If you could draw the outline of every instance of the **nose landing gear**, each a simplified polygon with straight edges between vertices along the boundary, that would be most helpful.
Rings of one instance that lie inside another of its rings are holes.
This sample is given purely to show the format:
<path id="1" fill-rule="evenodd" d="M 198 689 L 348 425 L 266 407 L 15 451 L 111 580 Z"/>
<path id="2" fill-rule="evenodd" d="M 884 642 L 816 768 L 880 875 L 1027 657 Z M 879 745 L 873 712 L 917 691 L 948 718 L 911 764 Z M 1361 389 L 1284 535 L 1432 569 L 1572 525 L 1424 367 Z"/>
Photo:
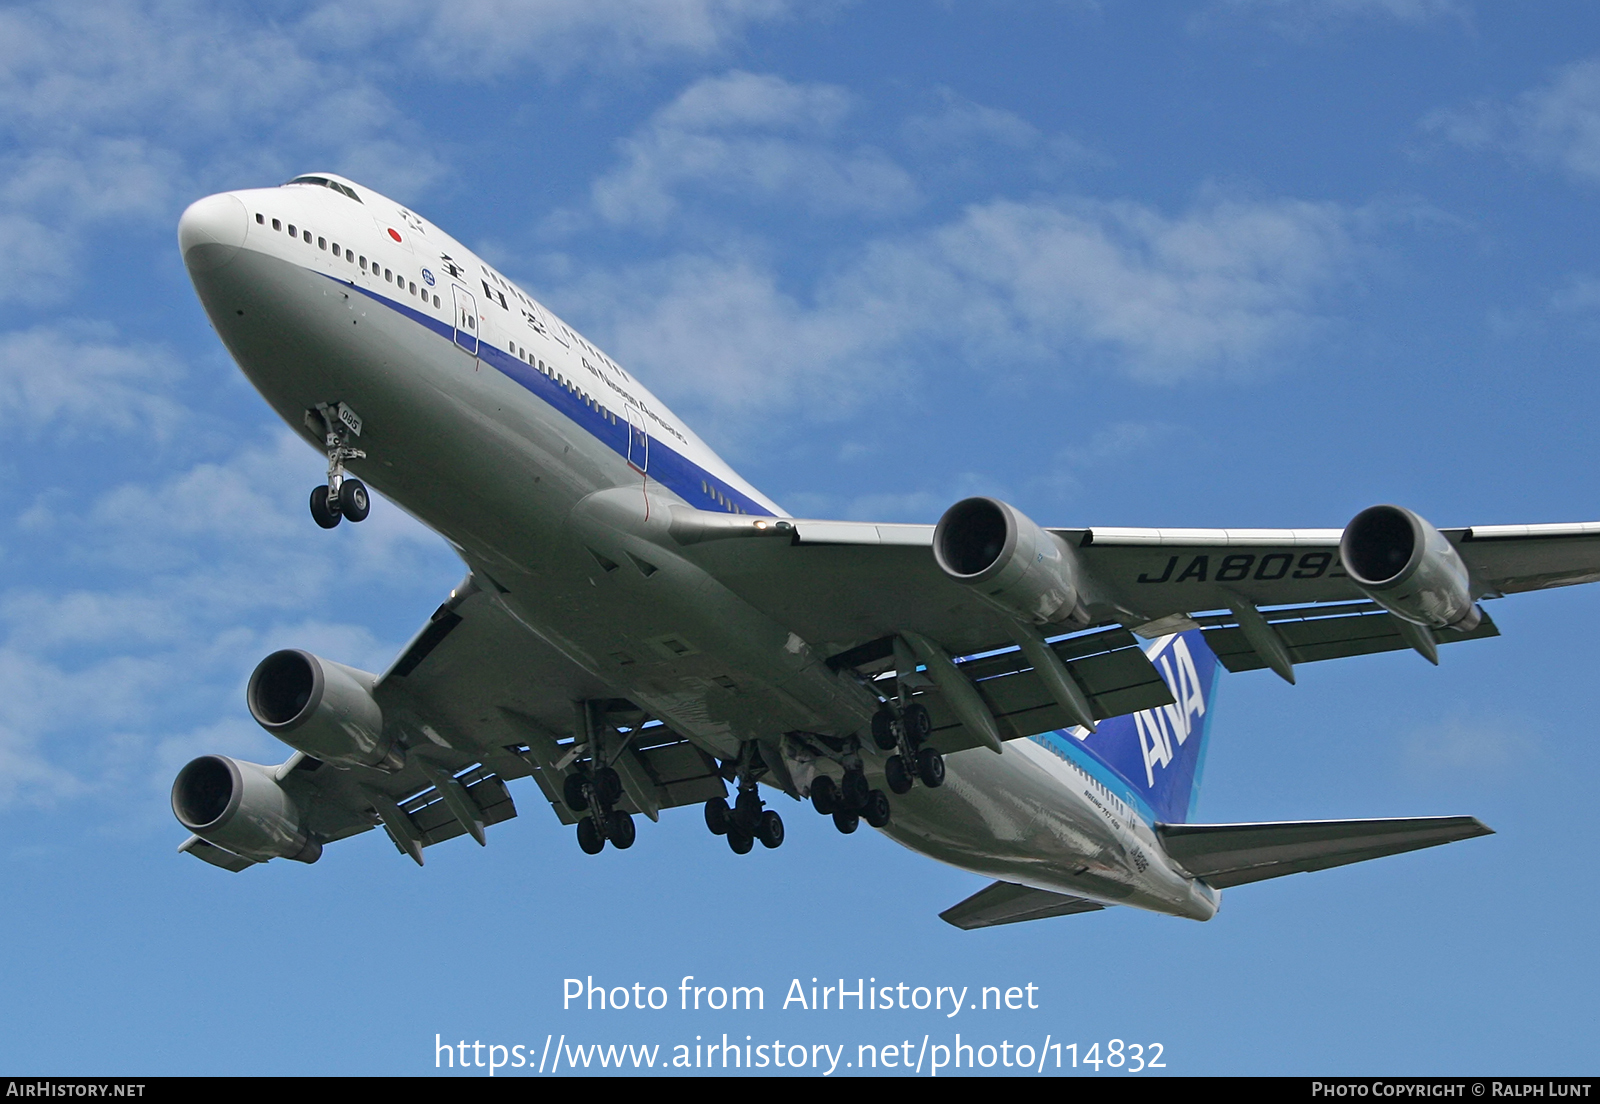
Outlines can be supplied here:
<path id="1" fill-rule="evenodd" d="M 306 422 L 314 428 L 313 414 L 321 424 L 328 461 L 327 483 L 313 489 L 310 498 L 310 511 L 317 524 L 324 529 L 335 528 L 344 517 L 355 523 L 364 520 L 370 512 L 370 494 L 361 481 L 344 473 L 345 461 L 365 458 L 367 453 L 350 445 L 351 438 L 360 434 L 361 419 L 343 403 L 333 406 L 322 402 L 312 411 L 307 412 Z"/>

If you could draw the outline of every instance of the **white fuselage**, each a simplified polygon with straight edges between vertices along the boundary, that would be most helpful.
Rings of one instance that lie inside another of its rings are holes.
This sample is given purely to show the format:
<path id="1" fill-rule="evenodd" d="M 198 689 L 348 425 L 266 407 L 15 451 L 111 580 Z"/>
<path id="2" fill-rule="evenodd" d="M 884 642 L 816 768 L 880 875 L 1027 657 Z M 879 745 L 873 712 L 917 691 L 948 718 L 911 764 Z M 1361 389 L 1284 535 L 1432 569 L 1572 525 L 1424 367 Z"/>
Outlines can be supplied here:
<path id="1" fill-rule="evenodd" d="M 191 206 L 179 228 L 186 262 L 212 323 L 243 371 L 281 417 L 320 449 L 323 438 L 305 417 L 317 405 L 343 403 L 363 421 L 354 473 L 445 537 L 523 625 L 566 656 L 590 680 L 574 693 L 632 699 L 719 758 L 735 758 L 742 742 L 797 730 L 845 735 L 865 730 L 876 703 L 859 685 L 832 672 L 806 641 L 735 595 L 664 537 L 671 506 L 784 517 L 778 506 L 739 476 L 639 382 L 545 308 L 448 235 L 373 191 L 296 184 L 214 195 Z M 895 797 L 888 835 L 914 850 L 986 876 L 1068 894 L 1207 920 L 1216 911 L 1218 894 L 1175 869 L 1145 821 L 1046 741 L 1018 740 L 998 755 L 984 748 L 950 755 L 945 785 Z M 712 686 L 719 677 L 745 688 L 732 707 Z M 601 570 L 631 560 L 641 571 Z"/>

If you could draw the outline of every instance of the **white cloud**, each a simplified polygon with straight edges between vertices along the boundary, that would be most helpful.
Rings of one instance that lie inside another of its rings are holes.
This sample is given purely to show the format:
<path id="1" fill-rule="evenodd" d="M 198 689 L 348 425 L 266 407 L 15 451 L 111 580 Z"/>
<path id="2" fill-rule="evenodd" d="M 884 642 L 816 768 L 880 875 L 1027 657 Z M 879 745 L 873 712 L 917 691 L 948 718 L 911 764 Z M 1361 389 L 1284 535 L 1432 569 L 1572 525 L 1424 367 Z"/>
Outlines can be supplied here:
<path id="1" fill-rule="evenodd" d="M 1561 169 L 1584 181 L 1600 181 L 1600 59 L 1589 59 L 1561 68 L 1548 83 L 1520 94 L 1510 102 L 1484 100 L 1466 108 L 1434 112 L 1423 120 L 1423 128 L 1474 151 L 1497 153 L 1543 167 Z"/>
<path id="2" fill-rule="evenodd" d="M 332 0 L 313 9 L 301 27 L 306 38 L 347 48 L 366 47 L 398 38 L 409 54 L 450 76 L 471 81 L 531 64 L 557 76 L 587 64 L 609 66 L 650 64 L 667 59 L 715 55 L 733 44 L 748 26 L 785 17 L 791 5 L 785 0 L 459 0 L 446 6 L 420 0 Z"/>
<path id="3" fill-rule="evenodd" d="M 440 175 L 440 163 L 403 141 L 412 131 L 385 89 L 357 68 L 321 57 L 281 29 L 235 9 L 189 0 L 106 0 L 96 4 L 24 3 L 0 9 L 0 192 L 0 239 L 22 280 L 7 281 L 6 297 L 37 301 L 63 295 L 77 264 L 81 240 L 92 227 L 115 218 L 151 226 L 168 223 L 189 200 L 207 191 L 277 180 L 309 162 L 357 173 L 378 187 L 412 192 Z"/>
<path id="4" fill-rule="evenodd" d="M 1040 165 L 1109 165 L 1109 159 L 1065 134 L 1046 134 L 1019 115 L 965 99 L 946 88 L 939 89 L 940 109 L 911 116 L 901 126 L 901 137 L 917 154 L 947 162 L 947 158 L 993 157 L 995 146 L 1011 154 L 1032 154 Z M 977 166 L 992 175 L 992 166 L 986 159 Z"/>
<path id="5" fill-rule="evenodd" d="M 1591 315 L 1600 311 L 1600 279 L 1590 276 L 1577 276 L 1569 279 L 1567 285 L 1552 295 L 1548 303 L 1549 312 L 1556 314 Z"/>
<path id="6" fill-rule="evenodd" d="M 591 197 L 594 210 L 607 222 L 661 227 L 680 210 L 682 193 L 693 191 L 725 201 L 784 201 L 819 214 L 855 213 L 877 215 L 898 212 L 917 203 L 917 190 L 909 175 L 880 150 L 865 144 L 843 149 L 837 133 L 852 104 L 844 90 L 828 85 L 796 85 L 774 76 L 735 72 L 695 82 L 620 146 L 622 163 L 594 183 Z"/>
<path id="7" fill-rule="evenodd" d="M 1335 19 L 1363 18 L 1382 18 L 1416 24 L 1444 17 L 1464 19 L 1470 16 L 1470 7 L 1462 0 L 1224 0 L 1230 7 L 1261 11 L 1282 28 L 1300 30 Z"/>
<path id="8" fill-rule="evenodd" d="M 1404 745 L 1406 764 L 1414 770 L 1434 777 L 1445 770 L 1499 775 L 1516 762 L 1537 758 L 1540 748 L 1537 740 L 1520 727 L 1476 719 L 1469 721 L 1456 718 L 1439 721 L 1409 734 Z"/>
<path id="9" fill-rule="evenodd" d="M 312 524 L 304 499 L 323 468 L 315 452 L 285 429 L 262 441 L 247 442 L 221 461 L 200 461 L 153 484 L 121 483 L 84 499 L 58 488 L 41 488 L 39 501 L 20 521 L 32 558 L 49 561 L 48 578 L 68 580 L 57 586 L 22 580 L 0 592 L 0 805 L 52 803 L 86 794 L 168 786 L 174 759 L 205 750 L 281 759 L 287 749 L 253 733 L 239 693 L 253 664 L 277 647 L 298 646 L 374 671 L 386 666 L 414 625 L 406 623 L 394 640 L 338 614 L 351 592 L 413 604 L 417 626 L 463 571 L 441 539 L 392 505 L 379 499 L 366 522 L 327 533 Z"/>
<path id="10" fill-rule="evenodd" d="M 669 392 L 736 428 L 749 412 L 827 419 L 903 384 L 912 365 L 946 360 L 950 351 L 993 372 L 1036 375 L 1099 366 L 1151 381 L 1260 370 L 1324 327 L 1323 298 L 1351 272 L 1359 252 L 1351 214 L 1334 205 L 1292 201 L 1207 200 L 1175 218 L 1136 203 L 1077 200 L 977 204 L 947 224 L 916 233 L 878 238 L 806 291 L 785 288 L 770 267 L 748 256 L 682 255 L 623 273 L 595 273 L 571 289 L 612 332 L 618 356 Z"/>
<path id="11" fill-rule="evenodd" d="M 0 420 L 15 437 L 33 438 L 46 430 L 69 436 L 105 430 L 147 432 L 161 439 L 170 435 L 184 416 L 180 406 L 162 393 L 181 377 L 182 369 L 171 356 L 159 348 L 121 343 L 106 327 L 80 323 L 40 327 L 0 335 Z"/>

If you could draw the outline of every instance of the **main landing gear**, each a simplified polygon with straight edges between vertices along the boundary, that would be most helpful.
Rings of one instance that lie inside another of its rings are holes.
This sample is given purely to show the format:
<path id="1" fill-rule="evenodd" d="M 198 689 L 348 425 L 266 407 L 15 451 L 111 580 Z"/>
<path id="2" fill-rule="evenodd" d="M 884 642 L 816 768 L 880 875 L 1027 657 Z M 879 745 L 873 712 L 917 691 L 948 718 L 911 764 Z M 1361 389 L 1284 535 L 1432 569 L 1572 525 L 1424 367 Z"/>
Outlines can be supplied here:
<path id="1" fill-rule="evenodd" d="M 938 750 L 927 743 L 932 731 L 931 719 L 925 707 L 918 703 L 912 703 L 900 709 L 897 716 L 893 707 L 886 703 L 873 717 L 872 729 L 874 741 L 880 750 L 896 752 L 885 763 L 885 780 L 895 794 L 906 794 L 919 779 L 929 789 L 941 786 L 945 776 L 944 758 Z"/>
<path id="2" fill-rule="evenodd" d="M 589 813 L 578 821 L 576 831 L 579 846 L 585 853 L 593 855 L 601 852 L 608 841 L 619 850 L 629 849 L 636 840 L 636 828 L 632 815 L 625 810 L 614 807 L 624 798 L 622 778 L 606 758 L 605 740 L 608 727 L 602 703 L 594 701 L 576 701 L 576 729 L 588 752 L 588 760 L 566 777 L 562 785 L 563 799 L 571 811 L 578 814 Z"/>
<path id="3" fill-rule="evenodd" d="M 361 420 L 342 403 L 334 408 L 323 402 L 314 412 L 323 425 L 325 447 L 328 458 L 327 483 L 314 488 L 310 496 L 310 511 L 317 524 L 324 529 L 335 528 L 344 517 L 355 523 L 364 520 L 370 512 L 370 494 L 360 480 L 345 474 L 344 465 L 347 460 L 366 458 L 365 452 L 350 445 L 351 438 L 360 432 Z M 306 420 L 311 423 L 313 413 L 308 411 Z"/>
<path id="4" fill-rule="evenodd" d="M 829 775 L 820 775 L 812 782 L 810 796 L 814 808 L 819 814 L 832 816 L 836 828 L 842 833 L 849 834 L 855 832 L 863 818 L 871 827 L 880 828 L 887 826 L 891 818 L 891 810 L 887 796 L 880 790 L 872 788 L 856 756 L 857 763 L 848 765 L 841 781 L 837 782 Z"/>
<path id="5" fill-rule="evenodd" d="M 615 770 L 607 765 L 568 775 L 563 785 L 563 799 L 574 813 L 591 813 L 578 821 L 577 836 L 580 848 L 587 854 L 599 854 L 608 842 L 621 851 L 631 847 L 637 836 L 632 814 L 613 807 L 621 798 L 623 793 L 621 779 Z"/>
<path id="6" fill-rule="evenodd" d="M 739 759 L 730 765 L 738 784 L 737 795 L 731 808 L 725 797 L 709 799 L 705 806 L 706 825 L 713 834 L 725 837 L 731 850 L 740 855 L 749 853 L 758 839 L 768 850 L 782 846 L 785 836 L 783 821 L 775 810 L 767 809 L 757 787 L 757 779 L 766 769 L 755 743 L 746 744 Z"/>

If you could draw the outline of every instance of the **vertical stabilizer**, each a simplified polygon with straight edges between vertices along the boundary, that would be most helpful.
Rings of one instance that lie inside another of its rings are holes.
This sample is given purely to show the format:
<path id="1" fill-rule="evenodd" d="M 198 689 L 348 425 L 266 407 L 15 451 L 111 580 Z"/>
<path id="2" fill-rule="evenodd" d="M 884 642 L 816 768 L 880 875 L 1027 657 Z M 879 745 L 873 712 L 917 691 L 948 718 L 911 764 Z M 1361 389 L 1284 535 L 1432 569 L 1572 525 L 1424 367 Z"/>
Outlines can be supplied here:
<path id="1" fill-rule="evenodd" d="M 1158 821 L 1174 824 L 1185 823 L 1194 808 L 1200 782 L 1209 727 L 1214 711 L 1215 689 L 1220 666 L 1198 628 L 1158 639 L 1146 646 L 1146 654 L 1172 692 L 1173 704 L 1103 720 L 1093 734 L 1080 727 L 1054 734 L 1082 758 L 1086 755 L 1099 772 L 1108 770 L 1124 784 L 1115 788 L 1132 791 L 1136 804 Z"/>

